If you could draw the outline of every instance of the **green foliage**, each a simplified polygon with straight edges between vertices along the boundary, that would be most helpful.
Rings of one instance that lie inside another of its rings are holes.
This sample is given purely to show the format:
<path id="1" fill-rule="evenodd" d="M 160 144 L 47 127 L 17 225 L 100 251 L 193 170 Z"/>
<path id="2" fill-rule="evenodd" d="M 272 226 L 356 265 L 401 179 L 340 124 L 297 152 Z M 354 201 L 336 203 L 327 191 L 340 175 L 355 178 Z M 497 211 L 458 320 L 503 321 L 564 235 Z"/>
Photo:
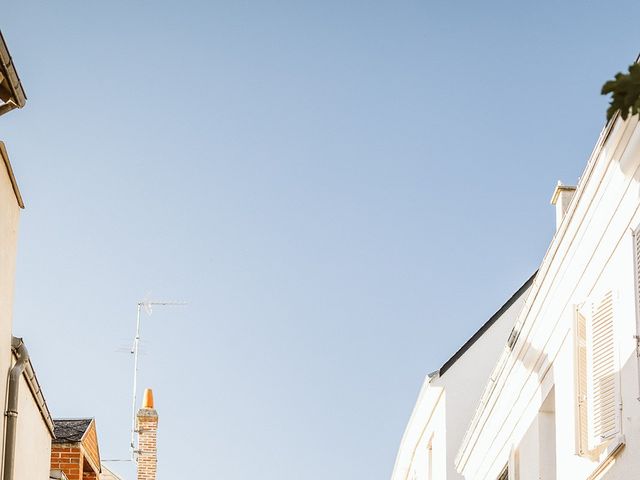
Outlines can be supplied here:
<path id="1" fill-rule="evenodd" d="M 607 110 L 607 120 L 611 119 L 618 110 L 622 118 L 626 120 L 630 114 L 633 115 L 640 113 L 640 64 L 635 63 L 629 67 L 629 73 L 620 73 L 616 74 L 614 80 L 607 81 L 603 86 L 601 92 L 603 95 L 612 94 L 609 108 Z"/>

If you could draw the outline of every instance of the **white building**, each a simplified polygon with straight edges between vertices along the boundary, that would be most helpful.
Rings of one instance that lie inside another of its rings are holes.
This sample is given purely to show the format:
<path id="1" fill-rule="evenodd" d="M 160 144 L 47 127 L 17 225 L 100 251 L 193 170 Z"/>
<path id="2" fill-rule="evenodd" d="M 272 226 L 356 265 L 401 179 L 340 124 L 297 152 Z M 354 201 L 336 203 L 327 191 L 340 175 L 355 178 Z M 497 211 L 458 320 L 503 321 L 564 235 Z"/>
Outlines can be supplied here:
<path id="1" fill-rule="evenodd" d="M 461 444 L 456 461 L 457 469 L 467 480 L 496 479 L 542 480 L 569 479 L 631 479 L 640 476 L 640 410 L 639 325 L 638 316 L 640 241 L 640 130 L 637 116 L 625 121 L 616 116 L 602 132 L 575 192 L 560 185 L 554 197 L 559 213 L 558 228 L 516 323 L 509 348 L 505 350 L 491 374 L 476 412 Z"/>
<path id="2" fill-rule="evenodd" d="M 401 442 L 391 480 L 438 479 L 462 479 L 455 469 L 454 458 L 465 431 L 471 419 L 489 374 L 505 345 L 533 281 L 532 277 L 438 370 L 426 377 Z"/>

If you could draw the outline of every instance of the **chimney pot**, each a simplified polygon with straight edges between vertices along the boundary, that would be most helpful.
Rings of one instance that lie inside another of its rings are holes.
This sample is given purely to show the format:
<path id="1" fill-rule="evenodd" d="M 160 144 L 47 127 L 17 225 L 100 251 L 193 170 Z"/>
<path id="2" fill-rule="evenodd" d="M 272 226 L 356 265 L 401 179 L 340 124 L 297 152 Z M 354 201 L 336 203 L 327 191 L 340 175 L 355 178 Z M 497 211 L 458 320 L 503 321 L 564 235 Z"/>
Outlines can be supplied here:
<path id="1" fill-rule="evenodd" d="M 153 409 L 154 407 L 154 400 L 153 393 L 152 389 L 145 389 L 143 397 L 143 401 L 142 408 L 147 409 Z"/>

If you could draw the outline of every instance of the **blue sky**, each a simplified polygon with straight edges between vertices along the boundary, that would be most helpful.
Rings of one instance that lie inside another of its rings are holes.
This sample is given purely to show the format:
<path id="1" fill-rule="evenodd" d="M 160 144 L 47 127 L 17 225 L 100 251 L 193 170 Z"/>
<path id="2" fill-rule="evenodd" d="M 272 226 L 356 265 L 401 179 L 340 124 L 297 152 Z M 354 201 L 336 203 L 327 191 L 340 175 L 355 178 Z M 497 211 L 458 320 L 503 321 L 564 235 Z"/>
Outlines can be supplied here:
<path id="1" fill-rule="evenodd" d="M 29 98 L 26 108 L 1 118 L 2 131 L 27 207 L 21 219 L 13 332 L 25 338 L 54 417 L 95 416 L 104 459 L 127 457 L 132 358 L 121 350 L 132 342 L 136 302 L 145 297 L 188 300 L 189 306 L 156 311 L 144 320 L 141 383 L 153 387 L 160 416 L 159 478 L 275 479 L 388 479 L 402 432 L 425 374 L 439 367 L 536 269 L 554 232 L 554 212 L 548 202 L 556 180 L 575 183 L 605 121 L 606 99 L 598 94 L 603 82 L 633 61 L 640 48 L 640 33 L 627 21 L 640 15 L 638 2 L 364 1 L 105 2 L 101 1 L 13 2 L 6 6 L 2 27 Z M 131 467 L 120 462 L 113 468 L 133 478 Z"/>

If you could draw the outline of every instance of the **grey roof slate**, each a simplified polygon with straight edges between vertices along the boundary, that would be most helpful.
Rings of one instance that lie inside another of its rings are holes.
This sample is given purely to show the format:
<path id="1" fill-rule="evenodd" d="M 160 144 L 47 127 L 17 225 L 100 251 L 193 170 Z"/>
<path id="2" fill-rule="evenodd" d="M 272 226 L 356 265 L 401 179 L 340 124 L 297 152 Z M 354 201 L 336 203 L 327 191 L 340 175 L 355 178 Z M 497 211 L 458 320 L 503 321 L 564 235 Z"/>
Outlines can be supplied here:
<path id="1" fill-rule="evenodd" d="M 439 370 L 432 373 L 442 375 L 468 350 L 512 305 L 532 284 L 539 270 L 536 270 L 531 276 L 507 301 L 485 324 L 481 326 L 479 330 L 450 358 L 445 362 Z"/>
<path id="2" fill-rule="evenodd" d="M 90 425 L 93 419 L 89 418 L 83 419 L 53 419 L 55 439 L 53 439 L 53 443 L 75 443 L 80 442 Z"/>

